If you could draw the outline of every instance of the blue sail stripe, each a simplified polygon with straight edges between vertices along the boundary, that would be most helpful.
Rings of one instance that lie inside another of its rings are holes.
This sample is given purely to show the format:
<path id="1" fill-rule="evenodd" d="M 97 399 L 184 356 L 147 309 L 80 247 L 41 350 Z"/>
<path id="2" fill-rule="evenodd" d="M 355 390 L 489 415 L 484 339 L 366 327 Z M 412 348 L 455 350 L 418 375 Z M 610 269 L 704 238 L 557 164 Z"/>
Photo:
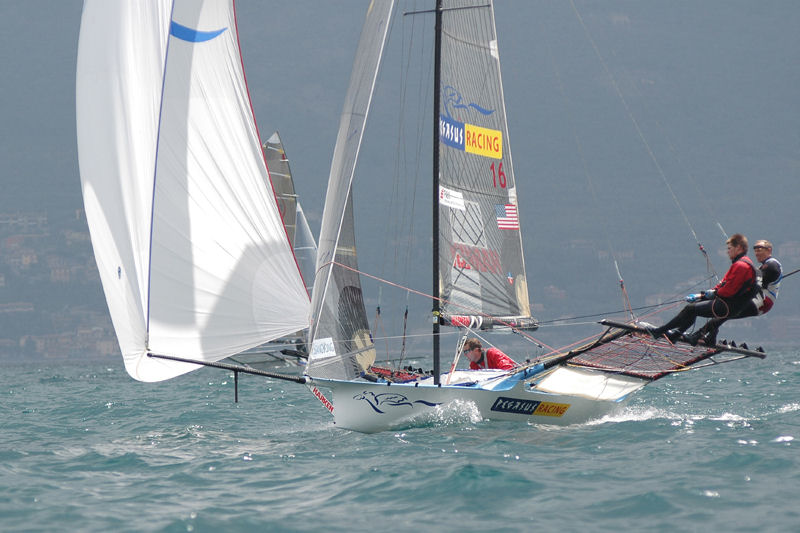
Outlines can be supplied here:
<path id="1" fill-rule="evenodd" d="M 190 42 L 204 42 L 213 39 L 228 29 L 224 28 L 213 31 L 200 31 L 182 25 L 172 21 L 170 27 L 170 34 L 179 39 Z"/>

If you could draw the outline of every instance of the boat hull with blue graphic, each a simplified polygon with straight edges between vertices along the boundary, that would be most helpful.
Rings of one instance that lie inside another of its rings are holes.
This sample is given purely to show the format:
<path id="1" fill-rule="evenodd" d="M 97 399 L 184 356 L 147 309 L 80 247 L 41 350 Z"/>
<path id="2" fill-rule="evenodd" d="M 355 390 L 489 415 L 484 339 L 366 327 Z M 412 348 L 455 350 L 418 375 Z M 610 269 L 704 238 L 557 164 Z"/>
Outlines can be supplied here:
<path id="1" fill-rule="evenodd" d="M 441 386 L 434 385 L 432 377 L 405 383 L 375 382 L 356 380 L 313 379 L 310 384 L 333 391 L 332 408 L 336 427 L 367 433 L 377 432 L 445 420 L 451 414 L 459 409 L 477 414 L 481 419 L 522 421 L 535 424 L 564 426 L 583 423 L 610 415 L 620 410 L 631 393 L 643 387 L 648 381 L 627 376 L 616 376 L 597 371 L 559 366 L 524 380 L 510 372 L 496 370 L 480 371 L 456 370 L 449 381 L 447 373 L 441 376 Z"/>

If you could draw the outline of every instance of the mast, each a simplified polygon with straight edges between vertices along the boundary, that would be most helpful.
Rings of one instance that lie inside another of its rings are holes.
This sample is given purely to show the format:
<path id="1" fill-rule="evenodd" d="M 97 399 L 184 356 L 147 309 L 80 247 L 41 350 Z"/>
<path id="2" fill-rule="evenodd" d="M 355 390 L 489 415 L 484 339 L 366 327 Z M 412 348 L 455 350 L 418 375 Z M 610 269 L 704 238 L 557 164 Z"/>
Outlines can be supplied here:
<path id="1" fill-rule="evenodd" d="M 435 385 L 440 385 L 440 343 L 439 334 L 440 330 L 439 319 L 440 309 L 439 294 L 439 149 L 439 127 L 440 101 L 441 53 L 442 5 L 442 0 L 436 0 L 435 17 L 434 77 L 433 114 L 433 187 L 432 228 L 433 236 L 432 259 L 433 285 L 432 289 L 433 301 L 433 372 Z"/>

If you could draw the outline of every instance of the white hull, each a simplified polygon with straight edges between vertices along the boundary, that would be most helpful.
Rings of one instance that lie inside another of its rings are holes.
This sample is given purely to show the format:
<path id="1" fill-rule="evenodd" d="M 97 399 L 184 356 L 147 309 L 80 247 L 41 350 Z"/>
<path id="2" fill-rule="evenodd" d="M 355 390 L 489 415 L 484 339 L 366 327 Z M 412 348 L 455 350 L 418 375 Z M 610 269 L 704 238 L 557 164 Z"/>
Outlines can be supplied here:
<path id="1" fill-rule="evenodd" d="M 596 372 L 559 367 L 555 372 L 548 372 L 546 378 L 512 382 L 507 373 L 500 371 L 455 371 L 452 382 L 463 383 L 444 385 L 447 375 L 442 375 L 442 386 L 434 386 L 432 378 L 405 384 L 399 384 L 313 379 L 312 384 L 332 390 L 334 422 L 338 427 L 367 433 L 383 431 L 427 420 L 436 420 L 438 415 L 456 402 L 468 402 L 474 405 L 483 419 L 498 420 L 512 420 L 539 424 L 562 425 L 580 424 L 613 413 L 621 408 L 629 394 L 645 385 L 647 381 Z M 553 388 L 564 392 L 545 391 L 551 378 L 556 378 L 557 384 Z"/>

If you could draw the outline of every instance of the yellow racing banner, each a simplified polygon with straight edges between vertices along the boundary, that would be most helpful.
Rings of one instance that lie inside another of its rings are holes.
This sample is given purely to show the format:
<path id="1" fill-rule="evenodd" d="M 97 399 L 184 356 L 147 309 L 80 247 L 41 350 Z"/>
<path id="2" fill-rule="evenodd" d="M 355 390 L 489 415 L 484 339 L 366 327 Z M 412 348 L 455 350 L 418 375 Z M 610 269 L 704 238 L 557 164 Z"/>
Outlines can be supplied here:
<path id="1" fill-rule="evenodd" d="M 464 151 L 491 158 L 502 159 L 502 131 L 480 127 L 465 122 Z"/>
<path id="2" fill-rule="evenodd" d="M 537 407 L 533 413 L 535 415 L 557 417 L 561 417 L 567 410 L 570 406 L 570 404 L 557 403 L 553 402 L 541 402 Z"/>

